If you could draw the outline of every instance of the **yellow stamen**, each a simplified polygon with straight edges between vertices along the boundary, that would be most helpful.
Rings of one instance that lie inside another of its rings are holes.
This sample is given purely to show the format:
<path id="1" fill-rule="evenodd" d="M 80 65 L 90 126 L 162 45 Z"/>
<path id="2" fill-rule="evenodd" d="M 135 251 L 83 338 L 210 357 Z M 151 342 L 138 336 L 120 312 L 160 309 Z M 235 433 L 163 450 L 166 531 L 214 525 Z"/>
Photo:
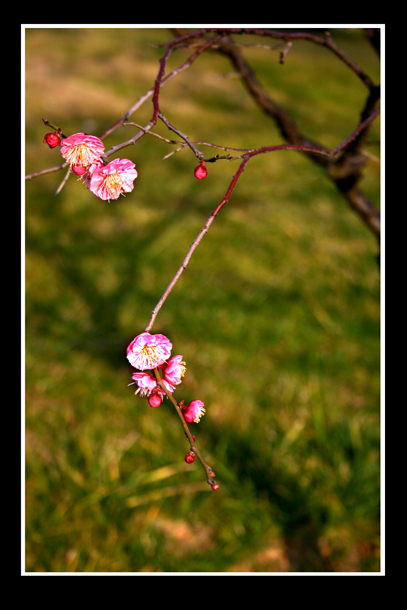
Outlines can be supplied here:
<path id="1" fill-rule="evenodd" d="M 120 195 L 122 187 L 122 180 L 120 176 L 121 175 L 116 172 L 106 176 L 105 181 L 105 186 L 108 191 L 113 192 L 116 196 L 116 198 Z"/>
<path id="2" fill-rule="evenodd" d="M 67 155 L 66 159 L 69 163 L 74 164 L 80 164 L 84 166 L 88 166 L 93 162 L 95 155 L 91 152 L 86 144 L 78 144 L 80 145 L 73 146 Z"/>
<path id="3" fill-rule="evenodd" d="M 148 365 L 147 368 L 154 368 L 158 365 L 156 364 L 161 361 L 159 352 L 161 351 L 156 348 L 158 347 L 145 345 L 140 351 L 140 355 L 143 359 L 146 364 Z"/>

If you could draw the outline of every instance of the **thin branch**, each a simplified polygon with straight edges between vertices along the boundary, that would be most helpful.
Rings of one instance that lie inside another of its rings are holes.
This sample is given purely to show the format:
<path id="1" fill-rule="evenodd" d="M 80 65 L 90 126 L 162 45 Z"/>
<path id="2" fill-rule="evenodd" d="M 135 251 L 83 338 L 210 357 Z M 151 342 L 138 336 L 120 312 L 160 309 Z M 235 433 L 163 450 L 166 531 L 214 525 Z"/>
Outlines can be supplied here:
<path id="1" fill-rule="evenodd" d="M 349 145 L 353 141 L 363 132 L 365 131 L 366 127 L 372 123 L 375 118 L 380 114 L 380 107 L 377 107 L 356 129 L 350 136 L 337 147 L 331 151 L 332 158 L 338 158 L 340 152 L 344 151 Z"/>
<path id="2" fill-rule="evenodd" d="M 314 143 L 303 136 L 290 116 L 267 97 L 257 81 L 253 72 L 236 48 L 234 42 L 224 38 L 230 34 L 253 34 L 275 38 L 287 43 L 282 55 L 286 54 L 294 40 L 306 40 L 327 47 L 351 68 L 370 89 L 370 94 L 362 115 L 362 120 L 372 111 L 379 95 L 380 90 L 358 65 L 339 48 L 328 33 L 324 37 L 300 32 L 290 33 L 258 28 L 207 28 L 192 32 L 187 32 L 165 44 L 166 50 L 161 59 L 159 71 L 153 88 L 138 100 L 130 110 L 110 128 L 103 133 L 102 137 L 110 133 L 127 119 L 130 113 L 139 107 L 149 97 L 153 96 L 153 115 L 151 121 L 131 139 L 111 148 L 105 155 L 107 157 L 128 146 L 132 145 L 150 131 L 159 116 L 166 123 L 168 127 L 180 135 L 199 159 L 206 160 L 204 156 L 188 138 L 173 126 L 169 122 L 159 110 L 159 92 L 161 87 L 167 80 L 188 67 L 203 52 L 211 47 L 230 57 L 237 68 L 250 93 L 266 112 L 276 120 L 283 136 L 290 144 L 310 146 L 302 150 L 313 160 L 327 169 L 329 175 L 339 189 L 344 195 L 353 209 L 358 213 L 368 226 L 376 235 L 380 235 L 380 217 L 378 211 L 356 187 L 364 157 L 360 149 L 366 139 L 367 133 L 366 127 L 361 127 L 358 137 L 352 137 L 353 147 L 348 147 L 346 142 L 341 144 L 342 149 L 338 149 L 338 154 L 343 150 L 348 150 L 349 162 L 342 156 L 339 164 L 333 167 L 333 163 L 338 157 L 323 155 L 320 146 L 318 152 L 313 149 Z M 165 67 L 172 50 L 206 34 L 215 32 L 216 36 L 206 41 L 178 68 L 164 78 Z M 37 172 L 25 177 L 28 179 L 61 169 L 68 165 L 64 163 L 57 167 Z M 229 155 L 224 157 L 215 156 L 208 159 L 210 163 L 223 158 L 230 160 L 233 158 Z M 67 179 L 65 179 L 56 192 L 60 192 Z M 182 144 L 179 149 L 170 153 L 165 158 L 183 148 Z M 49 124 L 55 128 L 48 120 L 43 119 L 45 124 Z M 221 45 L 216 43 L 224 36 Z M 371 122 L 368 116 L 366 126 Z M 268 146 L 263 150 L 271 150 Z"/>
<path id="3" fill-rule="evenodd" d="M 192 142 L 192 144 L 197 145 L 203 145 L 227 151 L 231 151 L 240 152 L 246 153 L 251 151 L 254 149 L 246 149 L 223 146 L 218 145 L 204 141 L 200 141 L 198 142 Z M 162 158 L 166 159 L 174 154 L 186 148 L 187 144 L 184 142 L 176 142 L 181 145 L 176 150 L 172 151 Z M 202 158 L 206 162 L 212 162 L 215 160 L 225 158 L 229 160 L 240 158 L 242 156 L 236 157 L 230 157 L 229 155 L 225 157 L 217 157 L 219 156 L 208 158 Z"/>
<path id="4" fill-rule="evenodd" d="M 145 328 L 145 332 L 149 332 L 153 325 L 159 311 L 173 288 L 178 280 L 180 276 L 185 269 L 194 251 L 202 239 L 205 233 L 207 232 L 215 217 L 213 214 L 211 214 L 200 233 L 195 240 L 191 245 L 189 250 L 182 264 L 166 289 L 160 300 L 155 307 L 152 312 L 149 322 Z"/>
<path id="5" fill-rule="evenodd" d="M 121 125 L 148 99 L 154 94 L 158 94 L 156 81 L 156 85 L 138 99 L 136 103 L 118 120 L 100 135 L 101 140 L 111 133 Z M 201 45 L 184 63 L 172 71 L 159 82 L 159 89 L 172 78 L 191 66 L 192 63 L 208 48 L 213 44 L 213 41 L 221 38 L 217 35 L 214 39 Z M 110 149 L 106 155 L 109 156 L 125 147 L 133 144 L 145 134 L 154 125 L 149 123 L 146 127 L 142 128 L 143 132 L 139 132 L 135 137 L 130 140 Z M 25 176 L 26 181 L 33 178 L 62 169 L 69 164 L 64 163 L 59 166 L 39 171 Z"/>
<path id="6" fill-rule="evenodd" d="M 155 82 L 153 98 L 153 105 L 154 109 L 153 116 L 151 120 L 154 125 L 160 112 L 158 99 L 159 97 L 159 92 L 164 73 L 167 60 L 172 51 L 174 46 L 173 42 L 170 41 L 166 46 L 167 46 L 166 50 L 160 61 L 160 66 L 158 74 Z M 220 39 L 221 35 L 217 35 L 211 39 L 204 44 L 191 56 L 195 59 L 203 52 Z"/>
<path id="7" fill-rule="evenodd" d="M 42 118 L 43 123 L 46 125 L 48 125 L 60 134 L 63 138 L 67 138 L 68 137 L 62 130 L 62 129 L 56 126 L 52 123 L 46 119 Z"/>
<path id="8" fill-rule="evenodd" d="M 171 140 L 151 131 L 147 131 L 144 127 L 134 122 L 127 122 L 122 124 L 125 126 L 134 126 L 141 130 L 145 131 L 146 134 L 151 135 L 169 144 L 178 144 L 179 148 L 173 151 L 166 155 L 163 159 L 166 159 L 177 152 L 189 146 L 190 145 L 185 141 L 179 141 Z M 248 152 L 254 149 L 235 148 L 223 146 L 218 145 L 204 141 L 198 142 L 192 142 L 189 144 L 195 145 L 203 145 L 227 151 Z M 221 157 L 217 156 L 216 159 L 213 157 L 209 159 L 204 158 L 204 160 L 211 163 L 211 160 L 215 160 L 223 158 L 230 158 L 228 157 Z"/>
<path id="9" fill-rule="evenodd" d="M 155 86 L 141 96 L 137 101 L 123 116 L 110 127 L 101 134 L 100 139 L 102 139 L 114 131 L 119 126 L 129 119 L 129 117 L 148 99 L 155 93 Z M 183 64 L 173 70 L 160 81 L 160 88 L 168 82 L 172 78 L 191 66 L 191 65 L 208 46 L 206 42 L 204 45 L 200 45 L 197 51 L 190 56 Z"/>
<path id="10" fill-rule="evenodd" d="M 256 35 L 264 37 L 268 37 L 286 41 L 305 40 L 327 48 L 332 52 L 352 70 L 368 88 L 376 86 L 373 81 L 353 59 L 349 56 L 333 41 L 329 32 L 325 32 L 325 36 L 321 36 L 305 32 L 297 32 L 291 33 L 268 29 L 244 27 L 245 28 L 204 28 L 183 34 L 169 43 L 165 43 L 159 46 L 166 46 L 171 45 L 171 48 L 178 44 L 186 41 L 191 38 L 199 38 L 206 34 L 215 32 L 225 36 L 233 34 L 238 35 Z"/>
<path id="11" fill-rule="evenodd" d="M 30 180 L 37 177 L 50 173 L 58 171 L 68 166 L 69 164 L 65 162 L 57 166 L 39 171 L 32 174 L 26 175 L 25 178 L 26 180 Z"/>
<path id="12" fill-rule="evenodd" d="M 243 160 L 233 178 L 222 200 L 217 206 L 207 220 L 204 226 L 190 247 L 187 254 L 182 263 L 157 304 L 153 310 L 149 321 L 144 331 L 149 333 L 160 310 L 183 272 L 186 268 L 193 253 L 212 224 L 219 212 L 229 199 L 236 184 L 239 178 L 243 172 L 248 162 L 251 158 L 260 154 L 282 150 L 294 150 L 300 152 L 311 152 L 315 155 L 320 155 L 326 158 L 331 159 L 345 149 L 360 133 L 379 113 L 379 108 L 363 123 L 343 142 L 331 151 L 313 146 L 308 146 L 284 144 L 264 147 L 250 151 L 242 155 Z M 377 227 L 373 223 L 377 221 L 369 208 L 364 208 L 365 203 L 359 202 L 365 216 L 371 218 L 372 226 L 372 230 L 377 230 Z M 358 192 L 354 192 L 354 196 L 355 200 L 360 197 Z M 380 232 L 380 221 L 378 229 Z"/>
<path id="13" fill-rule="evenodd" d="M 55 193 L 55 196 L 57 196 L 60 192 L 64 186 L 68 179 L 71 173 L 71 168 L 69 167 L 67 172 L 63 180 L 59 186 Z"/>
<path id="14" fill-rule="evenodd" d="M 122 126 L 134 126 L 141 130 L 145 131 L 146 134 L 151 135 L 169 144 L 182 144 L 183 146 L 187 146 L 185 142 L 181 142 L 168 139 L 156 133 L 151 131 L 147 131 L 144 127 L 134 122 L 126 122 L 122 124 L 124 125 Z"/>
<path id="15" fill-rule="evenodd" d="M 195 155 L 198 159 L 202 159 L 205 155 L 199 151 L 198 150 L 185 134 L 184 134 L 173 126 L 160 111 L 158 114 L 159 118 L 163 121 L 167 128 L 179 135 L 191 149 L 194 153 Z"/>
<path id="16" fill-rule="evenodd" d="M 142 137 L 154 126 L 151 120 L 147 125 L 140 130 L 134 137 L 113 147 L 103 154 L 108 157 L 122 149 L 131 145 L 133 145 Z"/>
<path id="17" fill-rule="evenodd" d="M 370 119 L 364 128 L 362 128 L 358 136 L 352 139 L 353 144 L 347 148 L 347 156 L 343 155 L 339 158 L 328 158 L 312 152 L 304 152 L 311 160 L 324 168 L 330 178 L 352 208 L 379 240 L 380 234 L 380 213 L 356 185 L 360 177 L 365 158 L 361 151 L 367 136 Z M 293 119 L 267 95 L 257 79 L 255 73 L 242 55 L 229 38 L 224 38 L 217 52 L 227 56 L 238 71 L 242 76 L 242 80 L 249 93 L 264 112 L 275 121 L 283 138 L 290 144 L 317 145 L 302 134 Z M 361 116 L 362 121 L 369 119 L 378 99 L 380 91 L 379 85 L 374 85 L 370 78 L 361 78 L 369 87 L 369 96 Z M 302 36 L 297 33 L 288 36 L 289 40 Z M 307 39 L 314 39 L 314 35 L 306 35 Z M 328 36 L 332 49 L 334 44 Z M 319 44 L 322 39 L 318 36 Z M 286 35 L 280 33 L 282 38 Z"/>
<path id="18" fill-rule="evenodd" d="M 280 52 L 279 58 L 279 62 L 280 64 L 284 64 L 285 58 L 293 44 L 292 41 L 288 41 L 283 51 Z"/>
<path id="19" fill-rule="evenodd" d="M 193 253 L 206 233 L 222 207 L 228 200 L 238 179 L 243 171 L 250 157 L 246 157 L 242 162 L 239 167 L 229 186 L 224 198 L 211 214 L 197 237 L 191 245 L 189 250 L 184 260 L 159 301 L 153 310 L 148 324 L 145 329 L 145 332 L 149 332 L 153 325 L 159 311 L 181 275 L 186 268 Z"/>
<path id="20" fill-rule="evenodd" d="M 162 382 L 159 372 L 159 368 L 155 368 L 154 373 L 158 384 L 165 393 L 173 405 L 181 421 L 184 431 L 185 435 L 186 435 L 190 445 L 190 450 L 196 455 L 202 466 L 205 472 L 207 479 L 207 483 L 212 486 L 216 484 L 214 478 L 214 472 L 212 468 L 207 464 L 199 451 L 196 446 L 194 439 L 191 434 L 188 426 L 180 407 L 172 395 L 167 390 Z"/>

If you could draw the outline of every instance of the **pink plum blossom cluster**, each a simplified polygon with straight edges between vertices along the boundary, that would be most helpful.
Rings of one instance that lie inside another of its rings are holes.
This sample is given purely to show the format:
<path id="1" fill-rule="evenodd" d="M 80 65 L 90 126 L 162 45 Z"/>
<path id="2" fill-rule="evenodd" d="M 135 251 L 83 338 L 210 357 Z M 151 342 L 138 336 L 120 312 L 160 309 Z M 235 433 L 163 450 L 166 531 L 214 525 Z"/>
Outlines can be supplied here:
<path id="1" fill-rule="evenodd" d="M 118 199 L 121 194 L 131 192 L 134 187 L 134 181 L 138 175 L 135 164 L 127 159 L 115 159 L 108 163 L 102 156 L 105 150 L 103 142 L 95 136 L 79 133 L 74 134 L 60 141 L 59 133 L 55 132 L 54 134 L 46 134 L 44 141 L 52 148 L 59 144 L 62 157 L 70 164 L 72 172 L 81 177 L 83 182 L 95 195 L 104 200 Z"/>
<path id="2" fill-rule="evenodd" d="M 168 393 L 172 394 L 177 386 L 181 383 L 186 370 L 182 355 L 170 357 L 173 346 L 169 339 L 161 334 L 150 335 L 147 331 L 134 338 L 127 348 L 127 358 L 132 366 L 142 372 L 133 373 L 132 378 L 139 387 L 135 393 L 148 398 L 149 405 L 154 408 L 160 406 L 166 393 L 158 383 L 156 377 L 145 371 L 156 369 L 159 371 L 162 384 Z M 185 406 L 182 400 L 179 404 L 186 421 L 198 423 L 205 412 L 204 403 L 198 399 Z"/>

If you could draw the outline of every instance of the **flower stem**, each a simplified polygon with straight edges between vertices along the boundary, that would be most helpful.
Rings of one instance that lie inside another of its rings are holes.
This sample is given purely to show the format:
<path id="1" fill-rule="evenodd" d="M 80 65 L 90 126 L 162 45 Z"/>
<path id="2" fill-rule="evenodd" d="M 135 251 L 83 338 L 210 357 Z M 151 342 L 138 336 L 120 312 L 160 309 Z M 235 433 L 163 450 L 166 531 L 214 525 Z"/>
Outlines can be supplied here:
<path id="1" fill-rule="evenodd" d="M 211 467 L 207 465 L 205 461 L 196 447 L 194 441 L 190 432 L 186 421 L 180 408 L 178 404 L 171 394 L 167 391 L 164 385 L 161 380 L 159 369 L 155 367 L 154 373 L 157 380 L 157 384 L 161 387 L 168 397 L 176 410 L 179 417 L 182 423 L 184 430 L 186 436 L 187 436 L 190 446 L 190 450 L 194 452 L 201 464 L 205 471 L 207 477 L 207 481 L 212 487 L 215 483 L 213 476 L 213 471 Z"/>
<path id="2" fill-rule="evenodd" d="M 62 131 L 62 129 L 56 126 L 52 123 L 46 119 L 42 118 L 44 124 L 49 126 L 56 131 L 62 136 L 65 138 L 69 137 Z"/>

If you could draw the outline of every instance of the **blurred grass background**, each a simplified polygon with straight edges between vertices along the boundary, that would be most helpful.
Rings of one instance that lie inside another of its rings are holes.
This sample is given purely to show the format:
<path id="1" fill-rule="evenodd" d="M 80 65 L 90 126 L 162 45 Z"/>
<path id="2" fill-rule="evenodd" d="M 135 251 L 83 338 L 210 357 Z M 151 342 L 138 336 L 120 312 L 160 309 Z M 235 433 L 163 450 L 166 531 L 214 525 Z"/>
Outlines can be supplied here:
<path id="1" fill-rule="evenodd" d="M 183 459 L 189 448 L 178 419 L 169 402 L 154 410 L 128 386 L 133 369 L 126 360 L 126 345 L 145 328 L 152 311 L 210 213 L 222 198 L 239 162 L 208 164 L 208 178 L 199 182 L 192 174 L 197 161 L 187 149 L 162 161 L 172 147 L 148 135 L 118 155 L 135 161 L 139 174 L 133 193 L 111 204 L 99 200 L 71 177 L 59 196 L 53 196 L 66 170 L 26 181 L 25 223 L 26 459 L 26 571 L 49 572 L 372 572 L 380 570 L 380 399 L 380 290 L 376 241 L 319 168 L 294 151 L 260 155 L 250 162 L 228 203 L 210 229 L 157 318 L 153 331 L 170 336 L 174 355 L 183 354 L 188 370 L 174 397 L 204 400 L 207 416 L 190 428 L 203 455 L 216 472 L 219 492 L 211 492 L 199 462 L 188 466 Z M 30 28 L 26 30 L 26 174 L 60 164 L 60 153 L 43 144 L 45 117 L 69 134 L 82 131 L 98 135 L 125 113 L 154 83 L 162 50 L 150 45 L 171 39 L 168 29 Z M 325 49 L 298 41 L 281 66 L 276 52 L 252 48 L 242 51 L 271 97 L 288 111 L 308 136 L 333 149 L 355 129 L 367 92 L 356 76 Z M 207 54 L 161 89 L 161 108 L 169 120 L 192 139 L 245 148 L 282 143 L 274 124 L 261 114 L 224 57 Z M 378 82 L 379 62 L 360 30 L 332 30 L 333 38 Z M 379 207 L 379 166 L 370 158 L 360 186 Z M 135 127 L 121 127 L 105 139 L 106 149 L 136 134 Z M 148 100 L 130 120 L 145 125 L 151 117 L 152 103 Z M 191 50 L 173 52 L 166 72 L 184 62 Z M 154 131 L 170 138 L 174 137 L 159 123 Z M 378 120 L 369 140 L 379 140 Z M 379 157 L 378 144 L 368 150 Z"/>

